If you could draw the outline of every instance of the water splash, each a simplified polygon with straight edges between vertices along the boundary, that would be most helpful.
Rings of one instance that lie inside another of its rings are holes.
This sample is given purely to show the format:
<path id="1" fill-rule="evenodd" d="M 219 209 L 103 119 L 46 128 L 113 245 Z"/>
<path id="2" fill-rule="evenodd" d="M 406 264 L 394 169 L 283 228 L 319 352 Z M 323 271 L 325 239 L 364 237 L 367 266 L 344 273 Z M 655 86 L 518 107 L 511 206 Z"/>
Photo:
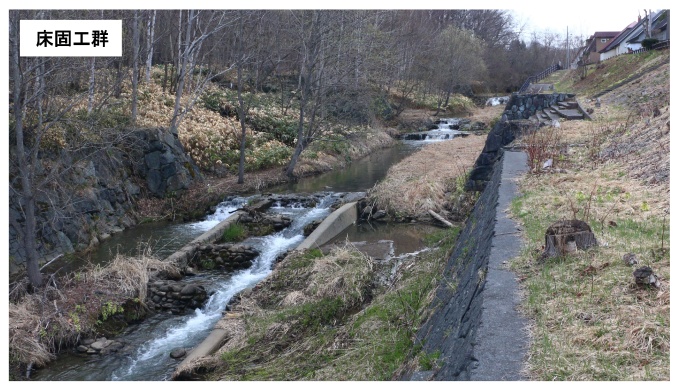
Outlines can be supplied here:
<path id="1" fill-rule="evenodd" d="M 193 347 L 206 337 L 214 325 L 220 318 L 228 302 L 239 292 L 256 284 L 270 273 L 277 256 L 301 243 L 304 238 L 302 231 L 304 226 L 315 220 L 319 220 L 330 213 L 330 207 L 338 197 L 330 194 L 320 199 L 315 208 L 302 208 L 295 204 L 285 207 L 278 207 L 276 211 L 293 217 L 293 223 L 287 228 L 281 231 L 267 236 L 250 238 L 244 242 L 255 247 L 260 253 L 249 269 L 239 271 L 216 283 L 212 295 L 204 307 L 187 316 L 179 323 L 173 323 L 173 328 L 165 328 L 160 335 L 143 343 L 125 366 L 120 367 L 111 374 L 111 380 L 150 380 L 167 379 L 171 373 L 168 369 L 168 354 L 177 347 Z"/>

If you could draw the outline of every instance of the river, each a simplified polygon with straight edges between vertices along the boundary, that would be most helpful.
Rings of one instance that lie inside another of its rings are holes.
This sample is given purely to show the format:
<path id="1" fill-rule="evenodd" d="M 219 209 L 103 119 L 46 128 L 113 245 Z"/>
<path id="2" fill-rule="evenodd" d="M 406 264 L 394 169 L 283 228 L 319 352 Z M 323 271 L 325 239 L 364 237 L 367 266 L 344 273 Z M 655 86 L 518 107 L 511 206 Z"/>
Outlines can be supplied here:
<path id="1" fill-rule="evenodd" d="M 327 193 L 315 207 L 305 208 L 298 206 L 272 207 L 268 212 L 286 215 L 294 220 L 291 226 L 277 233 L 263 237 L 249 238 L 245 243 L 252 245 L 261 253 L 254 261 L 251 268 L 228 274 L 205 272 L 196 276 L 195 280 L 202 280 L 211 296 L 205 306 L 188 315 L 156 314 L 139 324 L 130 326 L 116 338 L 126 345 L 121 351 L 104 356 L 88 356 L 74 352 L 63 353 L 55 362 L 34 372 L 33 379 L 54 381 L 167 380 L 180 361 L 168 357 L 173 348 L 193 348 L 206 337 L 223 313 L 224 308 L 234 295 L 260 281 L 270 273 L 276 256 L 301 243 L 303 239 L 302 230 L 310 222 L 322 219 L 330 213 L 330 208 L 342 192 L 366 191 L 387 175 L 388 168 L 424 144 L 453 138 L 455 131 L 448 128 L 448 124 L 445 120 L 440 129 L 421 135 L 418 140 L 401 141 L 397 146 L 377 151 L 345 168 L 270 189 L 272 193 Z M 150 223 L 141 225 L 112 236 L 84 260 L 93 263 L 105 264 L 115 253 L 133 255 L 149 246 L 158 257 L 165 257 L 223 220 L 251 198 L 247 196 L 230 198 L 218 205 L 215 212 L 198 222 L 177 224 L 165 223 Z M 415 251 L 423 247 L 420 237 L 436 228 L 422 225 L 377 223 L 352 225 L 340 234 L 336 240 L 367 241 L 394 240 L 394 255 Z M 83 266 L 78 261 L 70 266 Z"/>

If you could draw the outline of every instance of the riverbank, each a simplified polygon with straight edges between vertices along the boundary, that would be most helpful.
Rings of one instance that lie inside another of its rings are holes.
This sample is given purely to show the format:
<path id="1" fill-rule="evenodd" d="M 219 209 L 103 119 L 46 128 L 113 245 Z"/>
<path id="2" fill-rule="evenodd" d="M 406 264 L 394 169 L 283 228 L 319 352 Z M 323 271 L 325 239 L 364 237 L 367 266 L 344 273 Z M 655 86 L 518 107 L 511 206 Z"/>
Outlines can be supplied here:
<path id="1" fill-rule="evenodd" d="M 175 373 L 175 378 L 199 377 L 209 380 L 377 380 L 396 379 L 402 374 L 405 361 L 412 360 L 423 369 L 430 369 L 438 357 L 414 347 L 414 332 L 429 313 L 428 309 L 460 229 L 452 227 L 424 238 L 427 249 L 403 256 L 386 259 L 369 258 L 350 243 L 329 249 L 316 249 L 292 254 L 286 257 L 262 283 L 240 295 L 216 327 L 226 334 L 226 343 L 212 355 L 191 363 Z M 471 167 L 483 146 L 485 136 L 471 135 L 424 147 L 413 154 L 417 161 L 438 158 L 448 162 L 441 164 L 430 163 L 427 169 L 428 180 L 452 182 L 462 190 L 467 168 Z M 390 170 L 384 182 L 393 182 L 406 171 L 419 175 L 425 174 L 407 158 Z M 452 206 L 453 195 L 441 196 L 435 191 L 421 193 L 424 203 Z M 421 185 L 402 181 L 394 190 L 397 195 L 403 195 L 404 190 Z M 475 201 L 458 204 L 465 209 L 456 210 L 464 218 Z M 437 176 L 438 165 L 443 174 Z"/>
<path id="2" fill-rule="evenodd" d="M 238 184 L 238 176 L 230 174 L 222 176 L 209 176 L 203 180 L 194 182 L 192 186 L 178 197 L 141 199 L 138 203 L 140 215 L 143 220 L 195 220 L 205 216 L 211 207 L 223 200 L 226 196 L 253 193 L 260 193 L 270 187 L 291 181 L 280 166 L 246 173 L 243 184 Z M 382 128 L 374 128 L 363 132 L 354 134 L 351 138 L 340 141 L 343 145 L 337 146 L 339 150 L 327 151 L 318 151 L 314 150 L 303 153 L 302 157 L 295 170 L 296 178 L 311 176 L 346 167 L 352 161 L 359 160 L 376 150 L 393 146 L 396 140 L 390 134 L 394 134 L 394 130 Z"/>
<path id="3" fill-rule="evenodd" d="M 59 312 L 67 312 L 71 322 L 64 324 L 65 328 L 70 328 L 70 331 L 76 331 L 73 333 L 69 332 L 64 339 L 67 340 L 60 339 L 57 335 L 53 338 L 55 343 L 60 344 L 68 343 L 68 339 L 73 339 L 74 336 L 78 337 L 78 324 L 81 329 L 85 328 L 91 328 L 92 323 L 97 323 L 98 317 L 101 313 L 96 304 L 97 301 L 91 300 L 95 302 L 95 306 L 93 309 L 86 307 L 79 303 L 74 299 L 73 307 L 69 306 L 64 306 L 59 308 L 53 313 L 56 314 Z M 367 136 L 370 140 L 365 140 L 364 145 L 360 147 L 349 147 L 348 150 L 351 159 L 354 159 L 361 155 L 369 154 L 373 149 L 370 147 L 382 147 L 391 143 L 394 142 L 393 138 L 387 135 L 385 131 L 380 131 L 371 136 Z M 222 179 L 221 181 L 217 180 L 215 186 L 222 186 L 215 189 L 207 190 L 208 186 L 206 186 L 197 191 L 197 196 L 206 196 L 206 198 L 213 196 L 219 200 L 223 200 L 223 196 L 218 192 L 221 190 L 227 191 L 231 194 L 236 193 L 233 188 L 244 188 L 235 183 L 235 179 L 230 180 L 232 181 Z M 269 184 L 278 182 L 276 177 L 280 177 L 283 175 L 281 171 L 275 168 L 275 175 L 270 172 L 255 173 L 263 175 L 261 177 L 262 181 Z M 333 165 L 328 162 L 331 158 L 326 158 L 322 160 L 319 158 L 320 162 L 312 164 L 312 169 L 324 170 Z M 111 300 L 111 305 L 107 305 L 99 301 L 101 303 L 105 306 L 112 306 L 117 312 L 118 308 L 123 304 L 117 300 L 115 301 Z M 335 161 L 340 166 L 348 161 L 344 157 L 342 159 L 338 156 Z M 120 295 L 121 298 L 134 299 L 136 296 L 139 300 L 139 295 Z M 433 277 L 436 272 L 436 268 L 428 269 L 428 272 L 432 271 L 435 273 L 428 273 L 429 275 L 424 278 Z M 176 207 L 177 198 L 171 198 L 169 203 Z M 471 135 L 467 138 L 456 139 L 461 140 L 470 138 L 484 138 L 476 135 Z M 438 261 L 445 256 L 441 255 L 432 258 L 433 261 Z M 116 292 L 112 290 L 108 292 L 104 291 L 103 295 L 107 296 Z M 305 161 L 301 162 L 301 169 L 307 169 Z M 74 319 L 70 316 L 77 317 L 79 322 L 75 324 L 72 323 Z M 422 286 L 420 284 L 422 280 L 412 280 L 419 284 L 418 289 Z M 69 296 L 69 291 L 65 290 L 62 293 Z M 424 299 L 428 296 L 423 295 L 418 299 Z M 88 318 L 87 327 L 86 327 L 85 316 Z M 209 192 L 214 190 L 214 192 L 206 194 L 201 192 Z M 49 320 L 49 315 L 42 319 Z M 415 261 L 416 257 L 408 260 L 411 261 Z M 71 299 L 67 299 L 63 301 L 71 302 Z M 83 272 L 79 277 L 85 277 Z M 394 303 L 395 300 L 391 300 L 390 304 Z M 418 257 L 418 260 L 422 260 L 422 257 Z M 27 339 L 32 338 L 28 334 Z M 425 303 L 418 302 L 419 305 Z M 42 362 L 34 362 L 39 364 Z M 273 178 L 266 178 L 268 177 L 275 177 Z M 451 237 L 456 236 L 452 234 Z"/>
<path id="4" fill-rule="evenodd" d="M 525 294 L 522 310 L 532 321 L 532 343 L 526 363 L 526 372 L 531 380 L 613 380 L 670 380 L 670 139 L 669 68 L 668 64 L 643 75 L 640 81 L 626 85 L 600 97 L 601 107 L 583 97 L 582 101 L 593 110 L 593 121 L 569 121 L 561 123 L 559 143 L 565 146 L 553 168 L 527 175 L 519 181 L 521 195 L 512 202 L 511 212 L 522 224 L 527 247 L 510 264 L 517 273 Z M 547 227 L 558 219 L 584 219 L 591 227 L 600 246 L 539 262 Z M 598 93 L 593 87 L 604 76 L 624 78 L 625 74 L 616 74 L 611 71 L 636 58 L 632 56 L 623 56 L 607 62 L 606 67 L 589 75 L 595 84 L 582 81 L 583 90 Z M 658 285 L 637 285 L 633 272 L 643 266 L 649 266 L 658 279 Z M 650 60 L 656 60 L 660 53 L 650 53 Z"/>

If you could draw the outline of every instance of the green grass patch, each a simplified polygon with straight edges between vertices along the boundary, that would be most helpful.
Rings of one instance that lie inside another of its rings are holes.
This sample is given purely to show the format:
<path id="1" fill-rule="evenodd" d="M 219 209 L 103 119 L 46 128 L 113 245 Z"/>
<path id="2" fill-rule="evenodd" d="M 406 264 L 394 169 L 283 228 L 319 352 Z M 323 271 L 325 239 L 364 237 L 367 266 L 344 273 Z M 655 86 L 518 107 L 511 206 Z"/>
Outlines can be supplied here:
<path id="1" fill-rule="evenodd" d="M 324 254 L 318 249 L 292 254 L 282 261 L 268 279 L 259 285 L 257 292 L 241 301 L 247 306 L 257 305 L 258 309 L 246 312 L 243 319 L 248 332 L 242 346 L 224 353 L 216 370 L 210 374 L 209 379 L 249 380 L 390 380 L 409 358 L 418 358 L 427 366 L 435 367 L 440 353 L 419 354 L 420 350 L 413 342 L 414 336 L 422 322 L 445 263 L 457 235 L 457 230 L 441 230 L 429 239 L 439 247 L 410 260 L 417 265 L 400 275 L 398 282 L 388 289 L 380 283 L 376 265 L 349 246 Z"/>
<path id="2" fill-rule="evenodd" d="M 232 243 L 241 241 L 247 237 L 247 231 L 246 227 L 239 223 L 232 223 L 224 230 L 221 237 L 221 241 L 225 243 Z"/>

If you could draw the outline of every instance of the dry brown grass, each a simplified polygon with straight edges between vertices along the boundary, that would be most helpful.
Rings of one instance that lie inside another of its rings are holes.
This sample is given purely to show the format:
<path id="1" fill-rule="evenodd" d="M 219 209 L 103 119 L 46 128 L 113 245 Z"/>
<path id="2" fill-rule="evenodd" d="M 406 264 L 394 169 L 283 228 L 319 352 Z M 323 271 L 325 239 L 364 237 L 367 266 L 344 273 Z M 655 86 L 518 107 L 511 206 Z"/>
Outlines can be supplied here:
<path id="1" fill-rule="evenodd" d="M 539 380 L 668 380 L 670 376 L 670 246 L 668 231 L 670 196 L 668 175 L 670 167 L 669 128 L 670 115 L 666 106 L 654 117 L 651 112 L 604 106 L 602 110 L 610 113 L 592 122 L 562 122 L 563 138 L 571 145 L 562 166 L 566 169 L 561 173 L 528 175 L 519 182 L 522 196 L 513 202 L 512 212 L 523 221 L 530 247 L 512 263 L 520 274 L 526 297 L 523 309 L 535 320 L 532 330 L 533 341 L 526 369 L 530 377 Z M 546 227 L 557 219 L 584 218 L 592 227 L 601 247 L 538 264 L 535 253 L 540 251 Z M 642 288 L 633 283 L 633 269 L 643 265 L 651 266 L 662 282 L 660 288 Z M 630 251 L 640 258 L 640 264 L 632 268 L 623 263 L 622 256 Z"/>
<path id="2" fill-rule="evenodd" d="M 445 213 L 445 206 L 450 199 L 448 195 L 456 190 L 457 183 L 456 179 L 465 175 L 473 165 L 484 146 L 486 136 L 471 135 L 448 141 L 428 145 L 390 168 L 386 178 L 370 191 L 370 196 L 375 200 L 378 207 L 400 217 L 416 217 L 431 210 L 438 212 Z"/>
<path id="3" fill-rule="evenodd" d="M 394 145 L 395 141 L 388 133 L 393 131 L 390 129 L 374 129 L 363 134 L 358 134 L 357 138 L 350 138 L 346 152 L 342 154 L 320 151 L 314 151 L 314 157 L 308 152 L 303 152 L 300 160 L 295 169 L 295 176 L 302 177 L 317 174 L 346 166 L 349 161 L 360 159 L 375 150 L 388 147 Z M 314 144 L 311 145 L 308 151 L 315 149 Z"/>
<path id="4" fill-rule="evenodd" d="M 349 244 L 333 249 L 328 255 L 323 256 L 318 252 L 294 252 L 284 259 L 265 280 L 252 290 L 241 294 L 239 303 L 233 306 L 231 311 L 219 321 L 216 327 L 228 330 L 227 341 L 214 356 L 198 361 L 181 373 L 186 374 L 196 369 L 217 368 L 221 379 L 303 379 L 307 368 L 321 363 L 313 356 L 325 353 L 334 343 L 319 334 L 340 324 L 348 314 L 365 301 L 373 275 L 372 261 Z M 251 360 L 257 360 L 256 365 L 250 364 Z"/>
<path id="5" fill-rule="evenodd" d="M 97 333 L 103 306 L 121 307 L 132 299 L 143 303 L 146 295 L 148 278 L 151 271 L 177 272 L 173 266 L 146 255 L 135 258 L 117 256 L 112 263 L 104 267 L 96 267 L 57 279 L 50 278 L 46 286 L 37 292 L 19 297 L 14 301 L 10 301 L 9 308 L 10 364 L 42 366 L 54 358 L 55 353 L 65 346 L 72 346 L 82 335 L 93 335 Z"/>
<path id="6" fill-rule="evenodd" d="M 496 120 L 500 118 L 505 108 L 505 104 L 501 104 L 493 107 L 488 106 L 484 107 L 478 107 L 474 108 L 470 115 L 470 119 L 474 121 L 479 121 L 484 123 L 488 125 L 492 123 Z"/>

